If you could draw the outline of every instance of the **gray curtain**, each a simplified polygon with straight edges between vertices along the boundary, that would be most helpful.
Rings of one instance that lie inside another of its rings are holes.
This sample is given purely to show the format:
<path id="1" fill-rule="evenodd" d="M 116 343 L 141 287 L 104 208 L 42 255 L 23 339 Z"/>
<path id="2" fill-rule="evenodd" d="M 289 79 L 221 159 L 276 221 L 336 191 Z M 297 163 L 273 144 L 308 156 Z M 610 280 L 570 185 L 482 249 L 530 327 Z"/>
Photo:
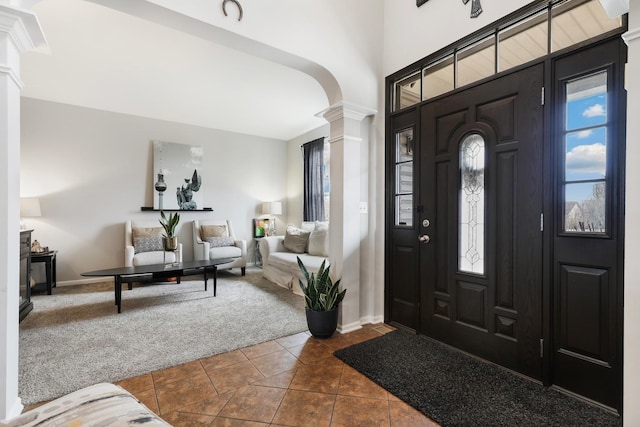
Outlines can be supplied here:
<path id="1" fill-rule="evenodd" d="M 303 145 L 304 169 L 304 198 L 303 221 L 324 221 L 324 207 L 323 174 L 324 138 L 319 138 Z"/>

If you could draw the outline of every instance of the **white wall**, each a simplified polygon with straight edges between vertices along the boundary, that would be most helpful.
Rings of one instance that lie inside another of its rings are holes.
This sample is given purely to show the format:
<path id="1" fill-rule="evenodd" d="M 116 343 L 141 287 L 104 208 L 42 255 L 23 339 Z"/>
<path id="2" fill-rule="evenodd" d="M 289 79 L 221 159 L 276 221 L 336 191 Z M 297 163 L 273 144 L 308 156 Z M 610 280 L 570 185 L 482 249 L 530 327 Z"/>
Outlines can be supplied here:
<path id="1" fill-rule="evenodd" d="M 241 0 L 244 16 L 241 22 L 237 22 L 235 6 L 227 5 L 230 17 L 226 17 L 218 10 L 219 4 L 214 4 L 209 0 L 192 0 L 187 2 L 171 0 L 147 0 L 153 3 L 229 31 L 308 60 L 327 69 L 339 84 L 342 99 L 371 108 L 377 104 L 378 61 L 380 57 L 382 10 L 382 0 L 328 0 L 316 1 L 282 0 L 267 2 L 263 0 Z M 112 4 L 113 0 L 90 0 L 108 6 Z M 340 101 L 328 93 L 330 104 Z M 223 35 L 217 35 L 220 42 L 225 43 Z"/>
<path id="2" fill-rule="evenodd" d="M 151 140 L 157 140 L 203 146 L 205 164 L 202 173 L 205 206 L 214 208 L 214 212 L 182 212 L 178 234 L 184 248 L 184 259 L 193 259 L 191 220 L 208 218 L 230 218 L 233 222 L 236 236 L 252 242 L 251 220 L 260 214 L 261 202 L 267 200 L 286 200 L 287 164 L 287 142 L 88 109 L 26 98 L 22 98 L 21 197 L 40 197 L 42 217 L 25 219 L 26 224 L 35 228 L 33 235 L 41 244 L 58 250 L 58 281 L 71 281 L 81 279 L 80 272 L 124 265 L 124 223 L 127 219 L 156 221 L 159 217 L 159 212 L 141 212 L 141 206 L 153 206 L 153 153 Z"/>

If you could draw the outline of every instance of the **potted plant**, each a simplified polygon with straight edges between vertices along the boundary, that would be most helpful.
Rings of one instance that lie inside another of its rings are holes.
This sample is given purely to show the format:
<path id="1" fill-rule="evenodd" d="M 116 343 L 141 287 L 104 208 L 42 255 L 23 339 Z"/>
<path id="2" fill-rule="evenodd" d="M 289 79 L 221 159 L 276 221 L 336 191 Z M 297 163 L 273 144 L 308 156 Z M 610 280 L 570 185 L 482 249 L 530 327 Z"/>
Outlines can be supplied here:
<path id="1" fill-rule="evenodd" d="M 300 269 L 307 282 L 304 284 L 302 280 L 298 280 L 305 299 L 305 311 L 309 330 L 314 337 L 321 338 L 328 338 L 333 335 L 337 327 L 339 305 L 344 298 L 347 290 L 340 290 L 340 279 L 334 283 L 330 276 L 330 265 L 325 267 L 325 261 L 323 261 L 317 273 L 310 274 L 299 257 L 296 258 Z"/>
<path id="2" fill-rule="evenodd" d="M 165 231 L 164 238 L 164 247 L 166 251 L 173 251 L 177 250 L 178 246 L 178 239 L 175 233 L 176 228 L 179 222 L 180 218 L 179 214 L 177 212 L 173 213 L 170 213 L 168 219 L 163 210 L 161 210 L 161 218 L 160 222 Z"/>

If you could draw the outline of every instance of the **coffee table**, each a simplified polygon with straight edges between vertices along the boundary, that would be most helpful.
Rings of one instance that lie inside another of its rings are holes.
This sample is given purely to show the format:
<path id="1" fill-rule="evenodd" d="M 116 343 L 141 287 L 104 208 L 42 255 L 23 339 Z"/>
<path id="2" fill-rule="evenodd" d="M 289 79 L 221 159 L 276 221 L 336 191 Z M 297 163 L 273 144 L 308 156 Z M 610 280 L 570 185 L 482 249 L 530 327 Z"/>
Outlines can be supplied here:
<path id="1" fill-rule="evenodd" d="M 121 311 L 121 305 L 122 283 L 127 283 L 147 281 L 154 281 L 171 278 L 178 278 L 191 275 L 204 274 L 204 290 L 207 290 L 208 273 L 213 273 L 213 296 L 216 297 L 217 279 L 217 266 L 231 262 L 235 259 L 233 258 L 220 258 L 220 259 L 189 261 L 180 263 L 158 264 L 116 268 L 86 272 L 80 275 L 87 277 L 99 277 L 114 276 L 115 303 L 119 314 Z"/>

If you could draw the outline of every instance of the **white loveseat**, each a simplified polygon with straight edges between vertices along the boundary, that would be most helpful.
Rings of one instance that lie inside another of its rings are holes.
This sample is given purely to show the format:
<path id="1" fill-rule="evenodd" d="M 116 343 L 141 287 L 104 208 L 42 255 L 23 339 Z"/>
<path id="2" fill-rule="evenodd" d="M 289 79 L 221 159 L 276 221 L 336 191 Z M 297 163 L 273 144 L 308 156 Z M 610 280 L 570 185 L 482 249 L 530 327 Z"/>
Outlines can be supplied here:
<path id="1" fill-rule="evenodd" d="M 309 273 L 316 273 L 325 259 L 329 265 L 328 254 L 328 222 L 303 222 L 300 228 L 288 226 L 286 236 L 271 236 L 263 237 L 258 243 L 263 265 L 263 277 L 278 285 L 292 290 L 295 294 L 302 295 L 298 280 L 304 278 L 297 263 L 297 256 L 301 259 Z M 309 239 L 301 252 L 291 249 L 292 245 L 285 246 L 285 240 L 291 229 L 307 231 Z"/>

